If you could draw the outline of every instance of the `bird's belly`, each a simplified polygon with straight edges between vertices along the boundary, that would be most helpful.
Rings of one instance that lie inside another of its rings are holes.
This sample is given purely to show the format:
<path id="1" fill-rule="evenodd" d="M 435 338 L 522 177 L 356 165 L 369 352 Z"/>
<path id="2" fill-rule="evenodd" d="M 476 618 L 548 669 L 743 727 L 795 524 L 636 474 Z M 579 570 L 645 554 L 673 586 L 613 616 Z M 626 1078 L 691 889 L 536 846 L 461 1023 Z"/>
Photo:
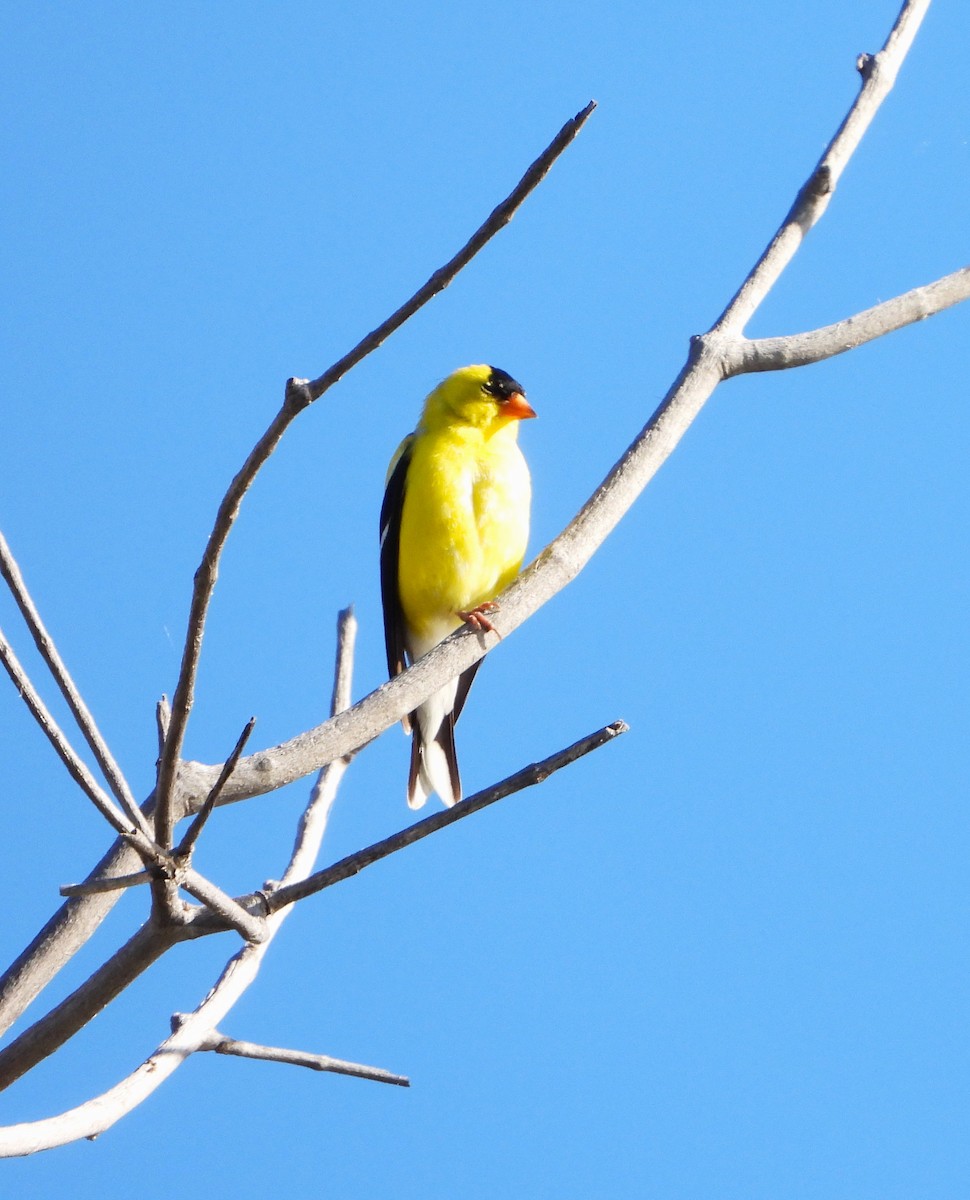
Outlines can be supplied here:
<path id="1" fill-rule="evenodd" d="M 423 653 L 462 623 L 457 611 L 470 609 L 496 596 L 515 577 L 523 559 L 528 535 L 529 478 L 523 461 L 521 470 L 504 470 L 500 478 L 481 470 L 461 488 L 450 487 L 448 497 L 439 495 L 431 502 L 419 495 L 408 495 L 402 520 L 400 562 L 409 564 L 399 579 L 401 601 L 416 653 Z"/>

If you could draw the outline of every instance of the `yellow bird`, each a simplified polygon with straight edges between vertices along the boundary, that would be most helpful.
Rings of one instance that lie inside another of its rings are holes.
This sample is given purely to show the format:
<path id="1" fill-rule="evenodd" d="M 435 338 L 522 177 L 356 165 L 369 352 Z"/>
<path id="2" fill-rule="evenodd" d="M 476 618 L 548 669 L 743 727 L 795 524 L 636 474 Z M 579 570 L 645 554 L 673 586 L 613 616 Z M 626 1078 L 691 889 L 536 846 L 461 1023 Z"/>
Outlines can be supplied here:
<path id="1" fill-rule="evenodd" d="M 519 572 L 528 539 L 531 486 L 528 468 L 516 440 L 520 420 L 537 416 L 525 398 L 524 389 L 507 372 L 488 365 L 471 365 L 455 371 L 427 396 L 418 428 L 402 442 L 390 464 L 381 516 L 381 581 L 388 669 L 392 678 L 464 623 L 479 630 L 493 630 L 488 614 L 497 610 L 493 600 Z M 453 730 L 481 660 L 418 707 L 402 724 L 413 733 L 407 795 L 409 807 L 420 808 L 434 790 L 448 807 L 460 801 L 462 795 Z"/>

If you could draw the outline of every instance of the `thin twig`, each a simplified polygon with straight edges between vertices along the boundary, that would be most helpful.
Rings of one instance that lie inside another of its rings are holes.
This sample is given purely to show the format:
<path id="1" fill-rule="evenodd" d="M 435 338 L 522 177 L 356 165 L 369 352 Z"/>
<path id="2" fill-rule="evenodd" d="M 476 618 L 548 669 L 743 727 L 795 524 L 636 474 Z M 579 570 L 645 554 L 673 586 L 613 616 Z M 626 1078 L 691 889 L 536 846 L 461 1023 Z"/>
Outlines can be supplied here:
<path id="1" fill-rule="evenodd" d="M 148 883 L 153 879 L 152 873 L 147 870 L 140 870 L 127 874 L 107 877 L 76 884 L 61 885 L 59 891 L 62 896 L 70 898 L 86 897 L 98 894 L 124 890 L 136 886 Z"/>
<path id="2" fill-rule="evenodd" d="M 364 868 L 514 793 L 542 782 L 557 771 L 628 731 L 629 727 L 623 720 L 617 720 L 537 763 L 532 764 L 490 787 L 471 796 L 450 808 L 442 810 L 298 882 L 280 887 L 267 895 L 266 902 L 271 913 L 278 912 L 287 905 L 305 898 L 354 875 Z"/>
<path id="3" fill-rule="evenodd" d="M 318 856 L 329 817 L 341 780 L 351 759 L 346 757 L 324 767 L 320 772 L 312 790 L 307 806 L 299 821 L 289 863 L 281 881 L 284 885 L 306 877 L 312 870 Z M 331 713 L 336 714 L 350 704 L 357 629 L 357 624 L 352 605 L 338 613 L 337 630 L 337 648 L 331 704 Z"/>
<path id="4" fill-rule="evenodd" d="M 196 572 L 182 660 L 173 699 L 171 723 L 159 761 L 156 818 L 156 841 L 165 848 L 171 847 L 174 825 L 174 787 L 189 714 L 193 703 L 196 677 L 208 608 L 217 579 L 222 550 L 239 511 L 244 496 L 259 471 L 299 412 L 317 399 L 447 285 L 512 217 L 530 193 L 535 189 L 567 146 L 571 143 L 596 106 L 593 101 L 574 118 L 566 123 L 544 152 L 531 165 L 508 197 L 498 205 L 463 248 L 439 270 L 400 308 L 313 382 L 289 380 L 283 405 L 233 481 L 221 503 L 200 566 Z"/>
<path id="5" fill-rule="evenodd" d="M 426 283 L 404 304 L 317 379 L 306 384 L 307 403 L 314 401 L 383 342 L 431 299 L 449 285 L 457 275 L 513 217 L 520 206 L 544 179 L 557 159 L 575 138 L 596 107 L 596 101 L 591 101 L 577 115 L 566 123 L 548 146 L 530 166 L 514 189 L 494 210 L 457 254 L 443 266 L 433 273 Z"/>
<path id="6" fill-rule="evenodd" d="M 209 910 L 237 931 L 247 942 L 260 943 L 267 939 L 266 921 L 260 916 L 252 914 L 219 887 L 190 867 L 179 866 L 176 881 L 180 887 L 200 901 Z"/>
<path id="7" fill-rule="evenodd" d="M 2 533 L 0 533 L 0 570 L 28 627 L 39 652 L 47 665 L 73 716 L 115 796 L 126 812 L 134 826 L 147 836 L 150 832 L 129 785 L 82 698 L 51 637 L 28 590 L 18 565 Z"/>
<path id="8" fill-rule="evenodd" d="M 174 858 L 185 858 L 191 855 L 198 838 L 211 814 L 221 792 L 236 766 L 256 723 L 256 718 L 252 717 L 247 723 L 240 735 L 219 776 L 179 845 L 174 852 Z"/>
<path id="9" fill-rule="evenodd" d="M 0 629 L 0 660 L 28 708 L 72 777 L 115 830 L 122 835 L 132 831 L 133 823 L 117 806 L 95 779 L 83 761 L 71 745 L 32 684 L 5 636 Z"/>
<path id="10" fill-rule="evenodd" d="M 407 1077 L 376 1067 L 355 1063 L 325 1055 L 258 1044 L 231 1038 L 216 1031 L 201 1043 L 198 1050 L 265 1061 L 269 1061 L 305 1067 L 316 1071 L 336 1073 L 409 1088 L 410 1082 Z"/>
<path id="11" fill-rule="evenodd" d="M 171 716 L 171 710 L 167 695 L 163 694 L 156 705 L 156 723 L 159 755 L 162 751 L 168 734 Z"/>

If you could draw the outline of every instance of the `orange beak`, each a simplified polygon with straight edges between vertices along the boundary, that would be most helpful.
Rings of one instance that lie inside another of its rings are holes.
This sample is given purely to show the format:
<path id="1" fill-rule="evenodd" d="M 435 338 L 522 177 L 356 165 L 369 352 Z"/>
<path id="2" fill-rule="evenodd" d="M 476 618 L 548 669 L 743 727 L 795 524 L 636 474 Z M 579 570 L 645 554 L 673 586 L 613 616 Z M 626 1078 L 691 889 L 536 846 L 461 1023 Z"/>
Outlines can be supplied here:
<path id="1" fill-rule="evenodd" d="M 516 419 L 536 418 L 537 414 L 521 393 L 514 392 L 502 406 L 503 413 Z"/>

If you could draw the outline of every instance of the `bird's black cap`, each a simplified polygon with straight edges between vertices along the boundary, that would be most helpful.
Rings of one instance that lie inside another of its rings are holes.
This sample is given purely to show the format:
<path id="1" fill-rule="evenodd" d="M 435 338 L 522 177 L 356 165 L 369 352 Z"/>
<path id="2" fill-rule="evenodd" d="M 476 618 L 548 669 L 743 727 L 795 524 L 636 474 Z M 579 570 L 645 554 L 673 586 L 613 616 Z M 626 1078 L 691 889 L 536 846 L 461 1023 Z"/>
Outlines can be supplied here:
<path id="1" fill-rule="evenodd" d="M 503 370 L 490 365 L 490 375 L 485 385 L 487 391 L 501 402 L 507 401 L 515 394 L 525 395 L 525 389 L 513 377 Z"/>

